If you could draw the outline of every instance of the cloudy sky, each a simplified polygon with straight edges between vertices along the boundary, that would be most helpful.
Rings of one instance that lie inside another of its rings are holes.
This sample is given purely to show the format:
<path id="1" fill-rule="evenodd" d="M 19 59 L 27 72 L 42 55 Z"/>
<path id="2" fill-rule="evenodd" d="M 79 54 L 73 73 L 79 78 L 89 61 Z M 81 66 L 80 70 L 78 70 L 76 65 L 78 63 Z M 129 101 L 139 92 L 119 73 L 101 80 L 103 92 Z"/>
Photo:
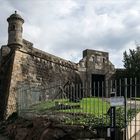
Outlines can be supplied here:
<path id="1" fill-rule="evenodd" d="M 123 60 L 123 52 L 125 51 L 136 47 L 135 41 L 140 43 L 140 0 L 0 0 L 0 45 L 7 44 L 7 23 L 6 18 L 10 15 L 16 10 L 25 20 L 23 37 L 30 41 L 34 43 L 34 47 L 35 47 L 53 54 L 78 63 L 82 56 L 82 51 L 85 49 L 95 49 L 103 51 L 108 51 L 110 55 L 110 59 L 113 64 L 117 67 L 123 67 L 122 58 Z"/>

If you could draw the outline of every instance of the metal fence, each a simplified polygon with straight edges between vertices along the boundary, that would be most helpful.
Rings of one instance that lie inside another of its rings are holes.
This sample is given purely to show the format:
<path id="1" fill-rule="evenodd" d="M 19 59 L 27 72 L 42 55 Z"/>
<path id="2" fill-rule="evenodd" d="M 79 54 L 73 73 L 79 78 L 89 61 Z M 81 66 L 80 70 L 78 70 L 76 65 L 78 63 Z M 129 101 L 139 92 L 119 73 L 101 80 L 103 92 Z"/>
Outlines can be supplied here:
<path id="1" fill-rule="evenodd" d="M 121 79 L 106 81 L 95 81 L 90 83 L 84 82 L 79 84 L 69 83 L 66 84 L 59 82 L 55 85 L 48 86 L 44 88 L 35 84 L 29 85 L 31 84 L 21 84 L 18 88 L 18 104 L 17 104 L 19 116 L 25 117 L 46 116 L 51 119 L 55 119 L 61 123 L 68 125 L 83 125 L 89 127 L 89 129 L 107 128 L 111 129 L 110 132 L 115 128 L 116 134 L 120 134 L 122 136 L 117 136 L 116 140 L 127 139 L 136 140 L 140 140 L 140 84 L 139 80 L 135 78 L 131 78 L 127 79 Z M 111 111 L 112 107 L 115 107 L 115 113 L 112 117 Z M 105 137 L 110 137 L 111 134 L 107 133 Z M 114 123 L 113 129 L 111 126 L 111 123 Z M 113 121 L 114 116 L 114 122 Z"/>

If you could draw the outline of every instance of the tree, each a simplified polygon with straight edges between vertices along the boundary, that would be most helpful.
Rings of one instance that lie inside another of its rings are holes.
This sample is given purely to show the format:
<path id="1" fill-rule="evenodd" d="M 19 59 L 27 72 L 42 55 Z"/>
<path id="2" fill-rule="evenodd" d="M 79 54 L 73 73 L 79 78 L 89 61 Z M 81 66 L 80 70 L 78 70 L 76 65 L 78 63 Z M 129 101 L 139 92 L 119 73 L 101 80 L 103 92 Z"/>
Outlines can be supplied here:
<path id="1" fill-rule="evenodd" d="M 126 69 L 126 71 L 130 76 L 135 77 L 140 77 L 140 47 L 138 47 L 134 50 L 133 48 L 133 50 L 129 49 L 129 53 L 126 52 L 126 50 L 123 54 L 123 58 L 124 66 Z"/>

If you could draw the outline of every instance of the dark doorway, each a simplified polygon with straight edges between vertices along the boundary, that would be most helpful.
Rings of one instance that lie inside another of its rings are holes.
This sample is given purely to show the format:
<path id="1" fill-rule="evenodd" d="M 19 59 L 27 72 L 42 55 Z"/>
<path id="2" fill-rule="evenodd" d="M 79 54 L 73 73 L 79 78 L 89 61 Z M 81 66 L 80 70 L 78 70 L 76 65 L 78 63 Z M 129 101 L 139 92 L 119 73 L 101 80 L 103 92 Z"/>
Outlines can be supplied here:
<path id="1" fill-rule="evenodd" d="M 105 75 L 92 74 L 92 96 L 99 97 L 104 97 L 105 95 Z"/>

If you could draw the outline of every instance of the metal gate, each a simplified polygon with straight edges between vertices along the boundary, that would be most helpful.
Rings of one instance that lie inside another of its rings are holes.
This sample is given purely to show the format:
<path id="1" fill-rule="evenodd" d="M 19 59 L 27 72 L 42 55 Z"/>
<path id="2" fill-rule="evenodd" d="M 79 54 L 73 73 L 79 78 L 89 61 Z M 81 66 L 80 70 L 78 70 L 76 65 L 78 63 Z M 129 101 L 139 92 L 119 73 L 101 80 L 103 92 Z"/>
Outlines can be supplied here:
<path id="1" fill-rule="evenodd" d="M 19 115 L 27 117 L 36 115 L 37 116 L 45 116 L 49 117 L 58 121 L 62 124 L 69 125 L 81 125 L 91 130 L 96 130 L 96 138 L 103 138 L 107 140 L 111 139 L 112 140 L 140 140 L 140 83 L 139 79 L 133 78 L 124 78 L 126 79 L 121 79 L 105 81 L 103 80 L 99 81 L 94 80 L 94 81 L 90 83 L 84 82 L 81 84 L 76 84 L 68 82 L 64 83 L 60 83 L 52 87 L 48 87 L 44 89 L 39 88 L 34 86 L 34 84 L 30 85 L 23 85 L 18 88 L 18 109 Z"/>
<path id="2" fill-rule="evenodd" d="M 126 140 L 139 140 L 140 138 L 140 84 L 139 79 L 135 78 L 126 78 L 122 79 L 119 79 L 110 81 L 111 90 L 110 99 L 110 129 L 109 127 L 110 133 L 110 139 L 113 140 L 117 140 L 121 139 Z M 120 131 L 119 134 L 117 133 L 118 129 Z"/>

